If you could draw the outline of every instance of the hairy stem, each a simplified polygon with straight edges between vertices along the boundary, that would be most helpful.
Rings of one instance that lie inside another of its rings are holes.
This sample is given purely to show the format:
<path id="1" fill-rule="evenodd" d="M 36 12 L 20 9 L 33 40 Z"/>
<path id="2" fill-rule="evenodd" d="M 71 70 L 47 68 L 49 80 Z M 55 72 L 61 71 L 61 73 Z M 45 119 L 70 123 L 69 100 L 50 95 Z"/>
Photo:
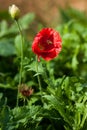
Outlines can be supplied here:
<path id="1" fill-rule="evenodd" d="M 43 103 L 42 93 L 42 89 L 41 84 L 40 77 L 38 73 L 38 57 L 36 55 L 36 66 L 37 76 L 39 87 L 41 99 L 42 103 Z"/>
<path id="2" fill-rule="evenodd" d="M 23 37 L 22 30 L 18 21 L 17 20 L 15 21 L 18 27 L 21 38 L 21 58 L 20 65 L 20 69 L 19 82 L 19 87 L 22 83 L 22 77 L 23 65 L 23 47 L 24 41 Z M 17 98 L 16 106 L 18 106 L 18 101 L 19 103 L 18 99 L 19 101 L 18 97 L 19 95 L 19 91 L 18 89 Z"/>

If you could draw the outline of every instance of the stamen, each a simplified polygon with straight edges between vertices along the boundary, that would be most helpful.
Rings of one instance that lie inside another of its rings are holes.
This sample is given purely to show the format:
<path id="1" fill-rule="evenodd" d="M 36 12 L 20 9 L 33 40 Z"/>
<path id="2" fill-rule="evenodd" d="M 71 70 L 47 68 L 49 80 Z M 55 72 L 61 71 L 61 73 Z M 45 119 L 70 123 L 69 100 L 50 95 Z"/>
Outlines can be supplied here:
<path id="1" fill-rule="evenodd" d="M 48 40 L 47 41 L 48 44 L 52 44 L 52 41 Z"/>

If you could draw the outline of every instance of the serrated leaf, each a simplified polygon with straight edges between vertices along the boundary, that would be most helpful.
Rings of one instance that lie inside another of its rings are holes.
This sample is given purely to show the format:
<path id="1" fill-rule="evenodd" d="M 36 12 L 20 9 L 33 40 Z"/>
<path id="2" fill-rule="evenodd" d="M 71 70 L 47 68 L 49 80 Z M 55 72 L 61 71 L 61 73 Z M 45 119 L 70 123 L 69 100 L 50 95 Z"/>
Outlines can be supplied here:
<path id="1" fill-rule="evenodd" d="M 60 100 L 62 99 L 59 99 L 53 96 L 54 95 L 48 96 L 50 95 L 45 95 L 44 98 L 46 98 L 49 102 L 50 100 L 50 104 L 51 103 L 53 108 L 57 110 L 67 123 L 70 123 L 68 124 L 72 126 L 72 121 L 70 120 L 70 116 L 69 118 L 66 112 L 65 114 L 64 105 L 63 101 Z"/>
<path id="2" fill-rule="evenodd" d="M 37 65 L 36 61 L 34 61 L 28 65 L 27 65 L 24 67 L 28 70 L 26 71 L 32 71 L 37 72 L 37 68 L 36 65 L 37 67 L 36 63 Z M 43 68 L 41 64 L 39 64 L 38 67 L 38 73 L 41 74 L 43 73 Z"/>

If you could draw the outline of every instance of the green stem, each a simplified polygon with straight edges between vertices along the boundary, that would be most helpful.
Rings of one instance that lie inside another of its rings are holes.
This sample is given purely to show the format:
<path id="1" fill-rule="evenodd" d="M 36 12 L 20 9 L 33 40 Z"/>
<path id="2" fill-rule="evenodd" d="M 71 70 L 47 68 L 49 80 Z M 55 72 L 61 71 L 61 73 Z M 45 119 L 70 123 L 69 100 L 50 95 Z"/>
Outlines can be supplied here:
<path id="1" fill-rule="evenodd" d="M 81 123 L 80 124 L 81 129 L 82 128 L 87 118 L 87 108 L 85 106 L 84 111 Z M 85 95 L 84 99 L 83 97 L 83 102 L 82 102 L 84 105 L 87 100 L 87 96 Z"/>
<path id="2" fill-rule="evenodd" d="M 19 87 L 21 85 L 22 81 L 22 77 L 23 65 L 23 45 L 24 41 L 23 37 L 22 30 L 18 21 L 17 20 L 15 21 L 18 27 L 21 38 L 21 59 L 20 66 L 20 70 L 19 83 Z M 16 105 L 18 108 L 18 101 L 19 91 L 18 89 L 17 97 L 17 101 Z"/>
<path id="3" fill-rule="evenodd" d="M 36 65 L 37 77 L 39 86 L 40 94 L 42 102 L 43 104 L 42 93 L 42 89 L 41 85 L 40 76 L 38 74 L 38 57 L 36 55 Z"/>

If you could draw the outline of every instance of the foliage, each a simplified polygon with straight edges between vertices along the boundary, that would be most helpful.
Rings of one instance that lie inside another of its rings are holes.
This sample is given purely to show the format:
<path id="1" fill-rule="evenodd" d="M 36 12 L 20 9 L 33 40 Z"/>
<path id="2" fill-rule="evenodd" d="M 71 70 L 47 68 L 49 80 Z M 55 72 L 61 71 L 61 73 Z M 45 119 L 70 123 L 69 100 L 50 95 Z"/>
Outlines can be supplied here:
<path id="1" fill-rule="evenodd" d="M 60 25 L 54 28 L 61 34 L 62 40 L 62 50 L 58 57 L 54 59 L 49 62 L 47 62 L 42 59 L 38 63 L 38 72 L 36 67 L 37 63 L 35 57 L 31 50 L 32 38 L 33 40 L 36 29 L 31 31 L 35 19 L 34 14 L 28 14 L 19 19 L 19 21 L 23 30 L 24 39 L 24 43 L 23 50 L 24 54 L 23 63 L 22 82 L 34 90 L 33 94 L 28 97 L 24 97 L 20 92 L 19 97 L 19 106 L 16 106 L 16 101 L 18 89 L 19 79 L 20 72 L 19 72 L 21 56 L 21 40 L 18 29 L 16 23 L 10 24 L 5 20 L 0 21 L 0 130 L 45 130 L 58 130 L 56 129 L 63 130 L 86 130 L 87 128 L 87 70 L 87 35 L 86 24 L 83 24 L 80 19 L 84 20 L 84 23 L 86 23 L 85 15 L 79 15 L 79 12 L 71 10 L 69 11 L 62 12 L 64 16 L 69 16 L 68 22 Z M 40 78 L 41 86 L 41 90 L 40 90 L 37 79 L 38 75 Z M 37 32 L 42 27 L 41 23 L 38 23 Z M 70 17 L 69 13 L 74 13 L 73 18 Z M 76 13 L 81 17 L 77 17 Z M 29 34 L 32 32 L 31 37 Z"/>
<path id="2" fill-rule="evenodd" d="M 87 16 L 86 12 L 83 12 L 71 7 L 68 7 L 65 12 L 65 10 L 64 9 L 60 8 L 59 10 L 62 18 L 62 22 L 67 22 L 72 19 L 77 20 L 81 23 L 83 24 L 84 22 L 85 26 L 87 21 Z"/>
<path id="3" fill-rule="evenodd" d="M 51 94 L 49 95 L 45 95 L 44 98 L 49 101 L 50 107 L 51 110 L 52 108 L 58 111 L 63 119 L 64 121 L 64 126 L 66 130 L 79 130 L 83 127 L 85 120 L 87 117 L 87 109 L 86 105 L 87 99 L 87 84 L 84 84 L 84 81 L 83 84 L 82 84 L 80 79 L 76 79 L 75 77 L 69 78 L 70 77 L 65 77 L 61 79 L 58 79 L 54 82 L 56 82 L 55 89 L 50 86 L 47 88 L 49 93 Z M 85 127 L 84 129 L 86 129 Z"/>
<path id="4" fill-rule="evenodd" d="M 86 63 L 87 65 L 87 44 L 86 37 L 87 33 L 86 26 L 82 24 L 75 20 L 73 20 L 69 22 L 68 23 L 63 25 L 63 26 L 56 28 L 59 30 L 60 30 L 63 40 L 62 38 L 63 42 L 63 49 L 61 54 L 57 62 L 57 65 L 59 62 L 60 66 L 59 68 L 60 72 L 62 70 L 61 74 L 65 74 L 63 73 L 70 75 L 83 76 L 81 77 L 87 78 L 86 69 L 87 71 Z M 61 64 L 63 65 L 65 66 L 61 66 Z M 56 66 L 55 68 L 57 68 Z"/>

